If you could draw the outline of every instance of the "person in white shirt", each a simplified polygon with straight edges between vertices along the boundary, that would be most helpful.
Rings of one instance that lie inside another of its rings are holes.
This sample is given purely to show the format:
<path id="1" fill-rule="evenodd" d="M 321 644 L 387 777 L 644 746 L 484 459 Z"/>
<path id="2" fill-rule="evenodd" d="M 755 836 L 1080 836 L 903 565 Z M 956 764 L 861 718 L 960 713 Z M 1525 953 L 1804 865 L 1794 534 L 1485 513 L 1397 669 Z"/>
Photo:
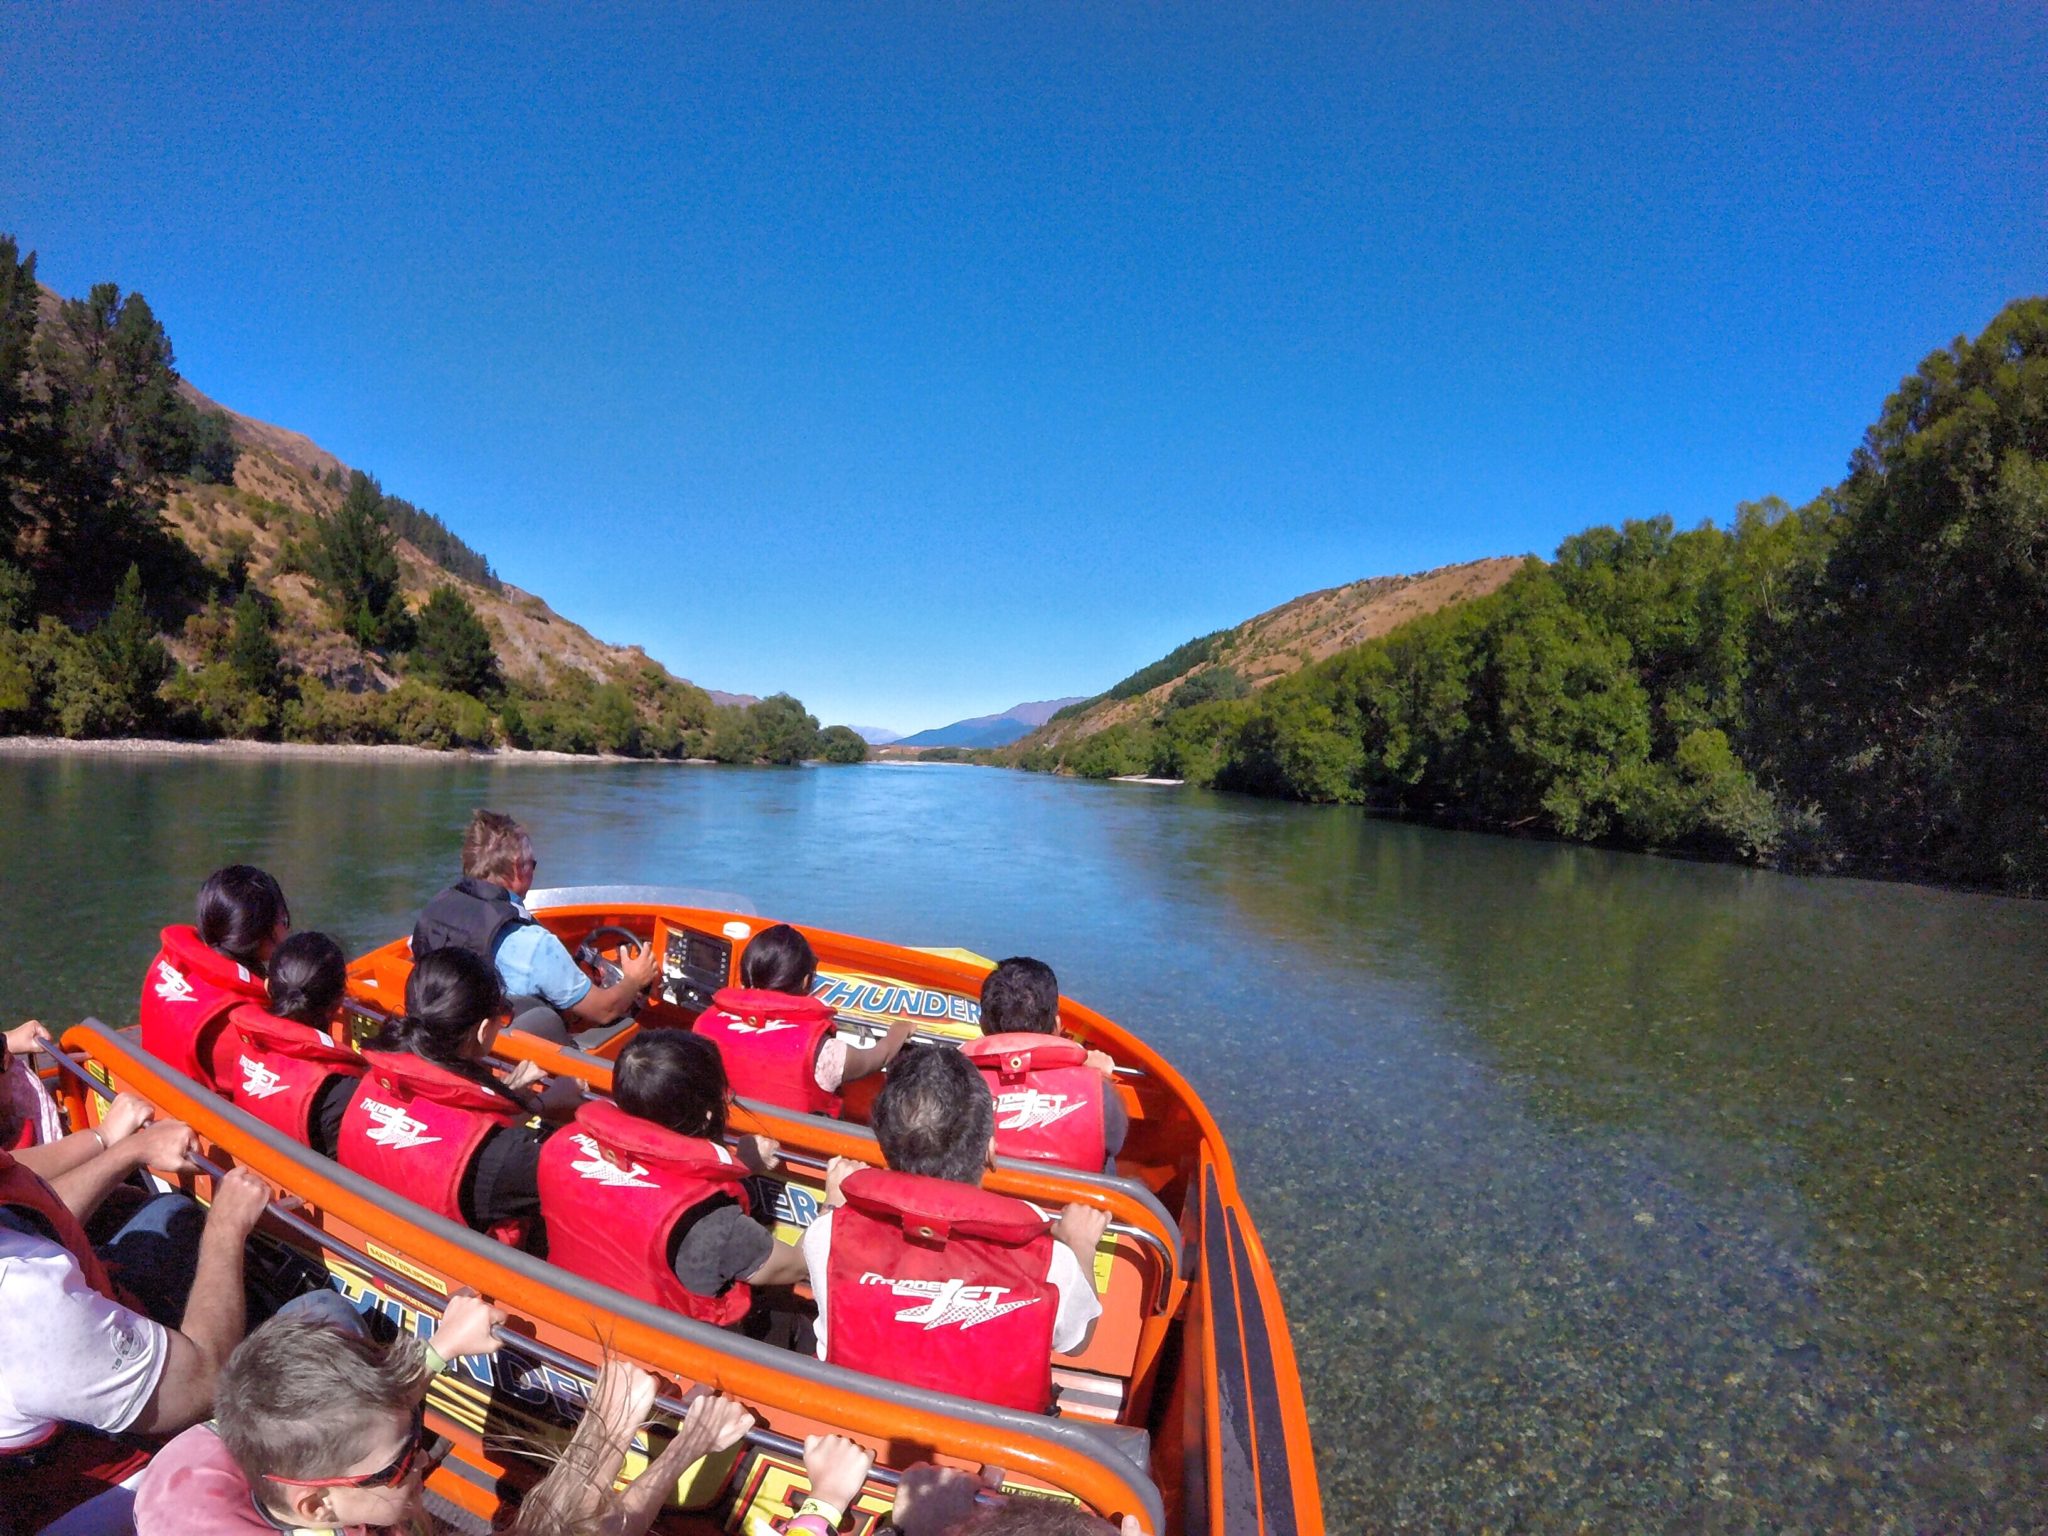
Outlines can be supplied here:
<path id="1" fill-rule="evenodd" d="M 994 1155 L 994 1103 L 981 1074 L 951 1047 L 922 1047 L 906 1052 L 892 1069 L 872 1111 L 872 1127 L 890 1170 L 978 1186 Z M 1053 1242 L 1047 1280 L 1058 1295 L 1052 1342 L 1054 1354 L 1077 1354 L 1086 1348 L 1102 1310 L 1092 1277 L 1095 1252 L 1108 1226 L 1107 1212 L 1075 1202 L 1066 1206 L 1052 1224 Z M 844 1203 L 841 1182 L 865 1166 L 853 1159 L 835 1158 L 828 1168 L 824 1210 L 806 1230 L 801 1244 L 817 1309 L 817 1358 L 827 1359 L 828 1267 L 834 1209 Z"/>

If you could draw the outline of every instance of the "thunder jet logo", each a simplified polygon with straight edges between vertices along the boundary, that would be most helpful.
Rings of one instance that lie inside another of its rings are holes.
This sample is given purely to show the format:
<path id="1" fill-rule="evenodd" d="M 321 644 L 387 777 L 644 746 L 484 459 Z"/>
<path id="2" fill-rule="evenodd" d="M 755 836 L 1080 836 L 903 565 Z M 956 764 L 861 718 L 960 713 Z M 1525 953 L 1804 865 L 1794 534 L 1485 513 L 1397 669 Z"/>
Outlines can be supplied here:
<path id="1" fill-rule="evenodd" d="M 238 1059 L 243 1072 L 242 1091 L 254 1098 L 266 1098 L 284 1090 L 283 1080 L 273 1071 L 263 1064 L 243 1056 Z"/>
<path id="2" fill-rule="evenodd" d="M 154 988 L 157 996 L 165 1002 L 176 1003 L 193 1001 L 196 995 L 194 989 L 184 976 L 166 961 L 159 961 L 157 968 L 157 978 Z"/>
<path id="3" fill-rule="evenodd" d="M 441 1137 L 422 1134 L 426 1128 L 423 1122 L 415 1120 L 398 1107 L 366 1097 L 362 1101 L 364 1109 L 378 1124 L 377 1128 L 368 1133 L 370 1142 L 397 1150 L 404 1150 L 439 1141 Z"/>
<path id="4" fill-rule="evenodd" d="M 1089 1101 L 1079 1098 L 1071 1100 L 1064 1094 L 1049 1094 L 1027 1088 L 1003 1093 L 997 1099 L 998 1129 L 1022 1131 L 1051 1125 L 1084 1107 Z"/>
<path id="5" fill-rule="evenodd" d="M 782 1021 L 772 1020 L 757 1024 L 734 1018 L 728 1027 L 736 1032 L 747 1033 L 767 1033 L 798 1027 L 793 1021 Z"/>
<path id="6" fill-rule="evenodd" d="M 584 1179 L 595 1181 L 611 1188 L 635 1188 L 652 1189 L 660 1187 L 646 1176 L 647 1170 L 635 1161 L 630 1168 L 622 1167 L 606 1159 L 597 1144 L 587 1136 L 576 1134 L 573 1139 L 576 1146 L 586 1154 L 586 1159 L 572 1162 L 571 1166 Z"/>
<path id="7" fill-rule="evenodd" d="M 957 1280 L 892 1279 L 869 1271 L 863 1274 L 859 1283 L 889 1285 L 896 1296 L 920 1298 L 918 1304 L 895 1313 L 895 1321 L 916 1324 L 926 1331 L 953 1325 L 964 1331 L 1041 1301 L 1037 1296 L 1007 1303 L 1000 1299 L 1009 1294 L 1010 1287 L 990 1285 L 968 1285 Z"/>

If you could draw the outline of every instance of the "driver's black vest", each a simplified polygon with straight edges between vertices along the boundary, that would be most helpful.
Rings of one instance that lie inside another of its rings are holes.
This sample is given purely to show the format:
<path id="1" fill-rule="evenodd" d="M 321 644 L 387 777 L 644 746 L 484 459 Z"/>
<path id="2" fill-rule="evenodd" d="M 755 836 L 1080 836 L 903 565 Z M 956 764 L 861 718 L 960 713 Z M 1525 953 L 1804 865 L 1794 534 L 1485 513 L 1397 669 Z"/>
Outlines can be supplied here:
<path id="1" fill-rule="evenodd" d="M 494 962 L 496 949 L 506 935 L 517 928 L 533 924 L 534 919 L 523 915 L 508 891 L 492 882 L 464 878 L 429 902 L 418 917 L 412 937 L 412 952 L 415 960 L 441 947 L 462 947 Z"/>

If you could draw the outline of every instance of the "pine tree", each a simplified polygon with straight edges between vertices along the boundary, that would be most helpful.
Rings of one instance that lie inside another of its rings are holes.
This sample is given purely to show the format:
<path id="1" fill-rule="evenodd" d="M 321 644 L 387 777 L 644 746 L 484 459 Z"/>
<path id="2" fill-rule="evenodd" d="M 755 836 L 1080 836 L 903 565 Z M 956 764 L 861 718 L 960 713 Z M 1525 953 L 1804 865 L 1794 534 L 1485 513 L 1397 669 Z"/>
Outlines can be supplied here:
<path id="1" fill-rule="evenodd" d="M 342 627 L 365 648 L 401 648 L 410 640 L 410 624 L 399 589 L 399 570 L 394 537 L 383 515 L 384 496 L 375 479 L 357 470 L 351 474 L 348 493 L 335 513 L 319 521 L 311 554 L 314 574 Z"/>
<path id="2" fill-rule="evenodd" d="M 157 691 L 173 669 L 171 659 L 157 636 L 156 627 L 146 608 L 140 569 L 131 563 L 120 584 L 113 607 L 91 638 L 91 651 L 98 670 L 116 698 L 125 728 L 134 729 L 154 717 Z"/>
<path id="3" fill-rule="evenodd" d="M 282 679 L 282 659 L 280 650 L 271 632 L 269 611 L 262 600 L 255 592 L 244 590 L 234 606 L 226 659 L 239 681 L 252 691 L 267 696 L 275 696 L 280 690 Z"/>
<path id="4" fill-rule="evenodd" d="M 437 587 L 418 614 L 412 656 L 415 673 L 434 685 L 481 698 L 498 694 L 503 684 L 489 631 L 466 598 L 452 585 Z"/>

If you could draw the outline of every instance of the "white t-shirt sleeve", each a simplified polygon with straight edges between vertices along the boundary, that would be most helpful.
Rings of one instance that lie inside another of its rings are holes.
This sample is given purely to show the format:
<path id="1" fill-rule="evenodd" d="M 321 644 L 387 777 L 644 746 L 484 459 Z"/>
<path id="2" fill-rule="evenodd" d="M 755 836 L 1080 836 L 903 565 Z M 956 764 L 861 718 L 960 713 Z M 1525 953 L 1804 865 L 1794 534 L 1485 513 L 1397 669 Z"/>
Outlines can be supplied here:
<path id="1" fill-rule="evenodd" d="M 0 1447 L 35 1444 L 54 1421 L 74 1422 L 114 1433 L 128 1428 L 145 1409 L 158 1384 L 168 1352 L 168 1336 L 163 1326 L 100 1295 L 87 1284 L 77 1262 L 61 1245 L 0 1228 Z"/>
<path id="2" fill-rule="evenodd" d="M 1091 1324 L 1101 1315 L 1102 1307 L 1091 1276 L 1085 1271 L 1067 1243 L 1055 1241 L 1047 1280 L 1056 1288 L 1058 1304 L 1053 1333 L 1054 1354 L 1069 1354 L 1079 1347 Z"/>
<path id="3" fill-rule="evenodd" d="M 823 1210 L 805 1230 L 800 1245 L 808 1268 L 810 1283 L 817 1311 L 815 1330 L 817 1358 L 826 1359 L 826 1291 L 832 1210 Z"/>
<path id="4" fill-rule="evenodd" d="M 814 1069 L 814 1080 L 821 1091 L 835 1094 L 843 1084 L 848 1052 L 847 1042 L 835 1036 L 825 1040 L 820 1047 Z"/>

